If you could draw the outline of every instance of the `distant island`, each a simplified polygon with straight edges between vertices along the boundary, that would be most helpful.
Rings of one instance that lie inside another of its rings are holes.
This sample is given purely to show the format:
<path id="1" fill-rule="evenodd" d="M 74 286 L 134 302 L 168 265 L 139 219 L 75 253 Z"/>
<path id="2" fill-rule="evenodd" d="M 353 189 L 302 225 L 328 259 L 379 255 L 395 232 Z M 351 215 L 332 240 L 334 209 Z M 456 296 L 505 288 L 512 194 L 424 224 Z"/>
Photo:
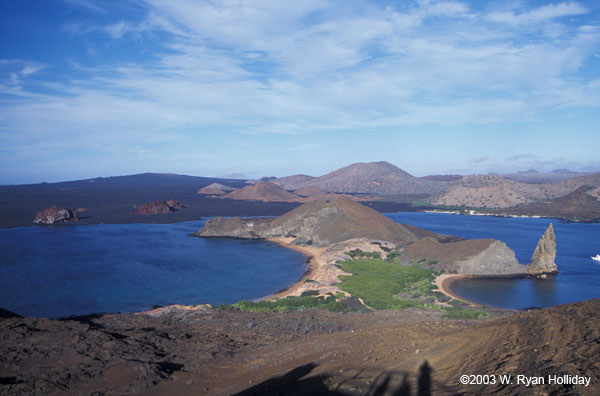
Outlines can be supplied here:
<path id="1" fill-rule="evenodd" d="M 489 239 L 469 240 L 433 233 L 417 227 L 396 223 L 374 210 L 345 196 L 308 202 L 276 218 L 213 218 L 193 236 L 268 239 L 303 252 L 311 257 L 310 270 L 294 287 L 260 301 L 241 301 L 230 306 L 165 306 L 134 314 L 96 314 L 60 319 L 24 318 L 0 308 L 0 353 L 3 372 L 0 388 L 3 394 L 143 394 L 214 395 L 327 394 L 396 394 L 416 384 L 432 394 L 518 394 L 531 390 L 519 384 L 462 384 L 456 380 L 457 372 L 474 373 L 518 367 L 519 374 L 531 377 L 569 373 L 581 394 L 596 394 L 600 388 L 590 378 L 598 378 L 599 299 L 521 313 L 466 304 L 439 293 L 432 281 L 437 277 L 441 290 L 452 296 L 439 281 L 440 275 L 537 276 L 558 271 L 554 262 L 556 243 L 552 224 L 545 230 L 528 265 L 518 264 L 513 251 L 500 241 Z M 570 394 L 574 385 L 541 383 L 536 389 L 544 393 Z"/>
<path id="2" fill-rule="evenodd" d="M 449 275 L 492 276 L 514 277 L 523 276 L 532 276 L 544 278 L 547 274 L 556 273 L 558 269 L 554 261 L 556 253 L 556 241 L 552 223 L 541 238 L 529 264 L 523 265 L 518 262 L 513 251 L 503 242 L 491 239 L 468 240 L 446 235 L 436 234 L 414 226 L 396 223 L 378 212 L 348 198 L 339 197 L 329 201 L 316 201 L 305 204 L 277 218 L 216 218 L 208 220 L 203 228 L 191 235 L 199 237 L 226 237 L 246 239 L 268 239 L 289 247 L 298 249 L 310 257 L 312 266 L 309 271 L 311 282 L 305 282 L 306 278 L 290 290 L 276 296 L 300 295 L 308 291 L 321 295 L 343 292 L 335 286 L 342 272 L 337 266 L 338 260 L 350 257 L 348 252 L 355 250 L 376 254 L 382 258 L 398 256 L 406 263 L 421 262 L 424 267 L 433 269 L 444 276 L 445 283 L 438 282 L 444 292 L 451 296 Z"/>
<path id="3" fill-rule="evenodd" d="M 183 221 L 216 216 L 279 216 L 304 203 L 317 200 L 329 200 L 342 196 L 361 202 L 380 212 L 419 211 L 438 211 L 462 214 L 547 217 L 576 221 L 595 221 L 600 218 L 600 173 L 582 173 L 560 170 L 548 173 L 536 172 L 532 170 L 510 174 L 466 175 L 437 175 L 416 177 L 389 163 L 382 162 L 356 163 L 318 177 L 301 174 L 283 177 L 265 177 L 253 180 L 225 179 L 158 173 L 90 179 L 55 183 L 44 183 L 25 185 L 0 186 L 0 228 L 30 225 L 38 212 L 51 207 L 74 208 L 79 212 L 77 224 L 155 222 L 159 223 Z M 170 211 L 170 216 L 160 216 L 158 209 L 147 210 L 145 216 L 132 216 L 140 203 L 165 202 L 170 199 L 177 200 L 186 210 Z"/>

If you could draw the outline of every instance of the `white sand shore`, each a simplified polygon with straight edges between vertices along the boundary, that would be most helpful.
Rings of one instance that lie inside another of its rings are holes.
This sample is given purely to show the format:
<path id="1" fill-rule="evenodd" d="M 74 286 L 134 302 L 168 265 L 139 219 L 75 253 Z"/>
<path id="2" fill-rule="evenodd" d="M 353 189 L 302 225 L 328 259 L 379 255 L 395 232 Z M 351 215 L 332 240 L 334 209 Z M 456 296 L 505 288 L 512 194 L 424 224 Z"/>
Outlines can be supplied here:
<path id="1" fill-rule="evenodd" d="M 436 277 L 434 283 L 442 293 L 451 298 L 462 301 L 466 303 L 478 305 L 476 302 L 470 301 L 459 296 L 452 291 L 451 284 L 456 281 L 460 279 L 470 278 L 471 276 L 467 275 L 457 274 L 443 274 Z"/>
<path id="2" fill-rule="evenodd" d="M 279 238 L 270 238 L 266 240 L 279 244 L 279 245 L 299 252 L 305 255 L 308 260 L 308 269 L 299 281 L 284 290 L 269 296 L 263 298 L 260 300 L 271 300 L 277 298 L 284 298 L 292 295 L 299 296 L 304 291 L 309 290 L 306 286 L 306 280 L 316 277 L 321 271 L 323 260 L 320 258 L 325 248 L 292 245 L 291 243 L 295 238 L 287 238 L 281 237 Z"/>

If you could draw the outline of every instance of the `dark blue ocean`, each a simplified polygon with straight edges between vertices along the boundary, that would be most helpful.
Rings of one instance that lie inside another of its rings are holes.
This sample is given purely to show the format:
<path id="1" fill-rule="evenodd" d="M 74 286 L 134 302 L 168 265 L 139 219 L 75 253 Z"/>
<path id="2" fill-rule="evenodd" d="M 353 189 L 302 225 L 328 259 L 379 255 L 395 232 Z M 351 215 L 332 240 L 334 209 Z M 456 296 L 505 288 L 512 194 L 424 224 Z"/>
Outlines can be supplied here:
<path id="1" fill-rule="evenodd" d="M 557 254 L 556 261 L 559 273 L 542 280 L 525 278 L 519 279 L 467 279 L 453 283 L 453 291 L 468 300 L 495 307 L 522 309 L 533 307 L 545 307 L 591 299 L 600 298 L 600 263 L 590 258 L 600 252 L 600 223 L 571 223 L 553 219 L 525 218 L 505 218 L 489 216 L 469 216 L 435 213 L 394 213 L 386 215 L 395 221 L 407 223 L 436 232 L 467 238 L 493 238 L 504 242 L 515 251 L 517 259 L 523 264 L 529 263 L 539 239 L 550 223 L 554 226 L 557 242 Z"/>
<path id="2" fill-rule="evenodd" d="M 35 226 L 0 230 L 0 307 L 27 316 L 59 317 L 93 313 L 142 311 L 156 305 L 212 303 L 231 303 L 244 299 L 255 299 L 274 293 L 296 282 L 305 271 L 304 258 L 301 254 L 266 241 L 245 241 L 230 239 L 205 239 L 189 237 L 189 233 L 203 227 L 204 220 L 171 224 L 129 224 L 41 227 Z M 545 280 L 513 279 L 468 280 L 454 284 L 454 291 L 465 298 L 486 305 L 508 308 L 544 307 L 600 297 L 600 264 L 589 258 L 600 252 L 600 224 L 569 223 L 548 219 L 508 218 L 403 212 L 387 214 L 392 220 L 411 224 L 437 232 L 468 238 L 493 238 L 501 240 L 514 250 L 520 262 L 528 263 L 538 240 L 550 222 L 554 224 L 557 237 L 557 262 L 560 273 Z"/>
<path id="3" fill-rule="evenodd" d="M 266 241 L 245 241 L 229 239 L 206 239 L 187 236 L 203 226 L 205 221 L 191 221 L 174 224 L 125 224 L 45 227 L 35 226 L 0 230 L 0 307 L 24 316 L 38 316 L 54 318 L 93 313 L 132 312 L 146 310 L 154 305 L 211 303 L 233 303 L 243 299 L 255 299 L 272 294 L 296 282 L 305 271 L 305 257 L 297 252 Z"/>

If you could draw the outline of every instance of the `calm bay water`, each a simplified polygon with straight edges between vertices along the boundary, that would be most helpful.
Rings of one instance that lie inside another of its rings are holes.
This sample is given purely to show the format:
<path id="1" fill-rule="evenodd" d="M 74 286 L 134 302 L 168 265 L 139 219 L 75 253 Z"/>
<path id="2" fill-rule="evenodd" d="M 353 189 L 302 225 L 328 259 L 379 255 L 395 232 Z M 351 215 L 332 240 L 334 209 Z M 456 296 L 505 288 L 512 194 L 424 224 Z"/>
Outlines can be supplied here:
<path id="1" fill-rule="evenodd" d="M 129 224 L 41 227 L 34 226 L 0 230 L 0 307 L 25 316 L 59 317 L 103 312 L 133 312 L 148 309 L 155 305 L 212 303 L 233 303 L 242 299 L 254 299 L 274 293 L 296 282 L 305 271 L 305 258 L 302 254 L 266 241 L 245 241 L 229 239 L 207 239 L 191 237 L 186 234 L 202 228 L 204 220 L 171 224 Z"/>
<path id="2" fill-rule="evenodd" d="M 494 238 L 504 242 L 515 251 L 517 259 L 523 264 L 529 263 L 537 242 L 549 224 L 553 223 L 557 240 L 557 253 L 556 262 L 560 273 L 541 280 L 525 278 L 521 279 L 469 279 L 458 281 L 453 284 L 453 291 L 466 299 L 490 306 L 521 309 L 532 307 L 545 307 L 596 298 L 600 298 L 600 263 L 593 261 L 590 257 L 600 253 L 600 223 L 585 224 L 564 222 L 554 219 L 520 218 L 504 218 L 489 216 L 466 216 L 436 213 L 393 213 L 386 215 L 395 221 L 407 223 L 436 232 L 467 238 Z"/>
<path id="3" fill-rule="evenodd" d="M 0 229 L 0 307 L 27 316 L 60 317 L 101 312 L 133 312 L 147 309 L 155 305 L 212 303 L 231 303 L 244 299 L 254 299 L 274 293 L 298 280 L 305 270 L 304 257 L 299 253 L 265 241 L 193 238 L 186 235 L 204 226 L 204 220 L 172 224 L 126 224 Z M 511 308 L 544 307 L 600 297 L 600 265 L 589 258 L 600 252 L 600 224 L 569 223 L 546 219 L 508 218 L 401 212 L 386 215 L 395 221 L 407 223 L 433 231 L 468 238 L 495 238 L 507 243 L 516 253 L 517 259 L 522 263 L 528 263 L 538 240 L 550 222 L 554 224 L 557 240 L 557 263 L 560 273 L 545 280 L 525 279 L 482 279 L 461 281 L 454 284 L 454 291 L 467 299 L 491 306 Z"/>

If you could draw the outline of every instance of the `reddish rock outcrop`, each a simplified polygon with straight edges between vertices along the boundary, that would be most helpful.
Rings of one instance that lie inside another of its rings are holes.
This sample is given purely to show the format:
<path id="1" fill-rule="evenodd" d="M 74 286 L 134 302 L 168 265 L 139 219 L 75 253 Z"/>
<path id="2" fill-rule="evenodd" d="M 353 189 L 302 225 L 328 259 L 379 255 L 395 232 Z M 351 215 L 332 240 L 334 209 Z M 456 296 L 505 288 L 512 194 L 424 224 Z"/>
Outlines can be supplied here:
<path id="1" fill-rule="evenodd" d="M 168 214 L 175 211 L 183 209 L 185 207 L 177 201 L 173 200 L 166 201 L 155 201 L 149 202 L 141 206 L 131 214 L 138 215 L 147 215 L 164 214 Z"/>
<path id="2" fill-rule="evenodd" d="M 58 208 L 54 206 L 38 212 L 34 220 L 33 219 L 34 224 L 52 224 L 71 221 L 77 221 L 78 219 L 76 213 L 74 209 Z"/>

